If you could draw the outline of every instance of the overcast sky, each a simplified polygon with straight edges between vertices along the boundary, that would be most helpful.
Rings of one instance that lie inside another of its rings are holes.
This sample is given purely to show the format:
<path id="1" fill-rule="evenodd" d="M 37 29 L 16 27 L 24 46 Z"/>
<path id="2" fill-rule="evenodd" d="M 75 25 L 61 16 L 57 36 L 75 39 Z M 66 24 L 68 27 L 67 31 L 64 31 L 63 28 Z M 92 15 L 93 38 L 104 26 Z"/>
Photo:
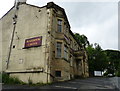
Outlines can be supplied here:
<path id="1" fill-rule="evenodd" d="M 61 0 L 27 0 L 27 3 L 39 6 L 43 6 L 47 4 L 47 2 L 53 1 L 60 6 L 64 8 L 68 18 L 69 22 L 71 26 L 71 30 L 74 32 L 86 35 L 87 36 L 90 43 L 96 43 L 100 44 L 100 45 L 104 50 L 107 49 L 113 49 L 117 50 L 118 48 L 118 0 L 82 0 L 62 0 L 62 2 L 57 2 Z M 14 0 L 1 0 L 0 3 L 0 17 L 2 17 L 14 4 Z"/>

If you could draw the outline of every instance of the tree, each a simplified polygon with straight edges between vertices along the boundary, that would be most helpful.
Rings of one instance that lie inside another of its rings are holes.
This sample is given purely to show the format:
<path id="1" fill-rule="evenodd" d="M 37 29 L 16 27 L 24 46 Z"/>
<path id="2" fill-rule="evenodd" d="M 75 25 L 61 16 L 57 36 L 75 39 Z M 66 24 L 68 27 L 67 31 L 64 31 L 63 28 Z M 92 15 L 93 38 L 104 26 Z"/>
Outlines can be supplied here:
<path id="1" fill-rule="evenodd" d="M 107 50 L 103 51 L 107 54 L 108 59 L 109 58 L 108 62 L 109 60 L 107 70 L 107 74 L 112 74 L 114 76 L 120 76 L 120 51 L 114 50 Z"/>
<path id="2" fill-rule="evenodd" d="M 95 66 L 94 68 L 95 60 L 94 62 L 95 58 L 94 56 L 95 52 L 95 49 L 94 49 L 92 44 L 90 45 L 86 48 L 88 57 L 89 70 L 89 75 L 92 76 L 94 75 Z"/>
<path id="3" fill-rule="evenodd" d="M 82 47 L 87 47 L 89 44 L 88 38 L 84 35 L 80 35 L 79 33 L 75 33 L 74 35 L 76 39 Z"/>
<path id="4" fill-rule="evenodd" d="M 107 68 L 108 64 L 108 59 L 106 53 L 104 53 L 99 44 L 95 43 L 95 47 L 93 47 L 93 45 L 88 46 L 87 48 L 88 56 L 89 70 L 90 73 L 93 77 L 94 75 L 94 71 L 101 71 L 101 72 L 105 70 Z"/>
<path id="5" fill-rule="evenodd" d="M 85 35 L 81 35 L 77 33 L 74 34 L 75 38 L 81 46 L 82 47 L 86 48 L 88 57 L 89 70 L 90 74 L 91 75 L 93 76 L 94 75 L 94 71 L 102 71 L 107 70 L 106 74 L 107 72 L 107 74 L 111 74 L 115 75 L 120 76 L 120 51 L 110 50 L 104 50 L 106 51 L 102 50 L 102 49 L 100 45 L 96 43 L 94 45 L 89 43 L 88 39 Z"/>

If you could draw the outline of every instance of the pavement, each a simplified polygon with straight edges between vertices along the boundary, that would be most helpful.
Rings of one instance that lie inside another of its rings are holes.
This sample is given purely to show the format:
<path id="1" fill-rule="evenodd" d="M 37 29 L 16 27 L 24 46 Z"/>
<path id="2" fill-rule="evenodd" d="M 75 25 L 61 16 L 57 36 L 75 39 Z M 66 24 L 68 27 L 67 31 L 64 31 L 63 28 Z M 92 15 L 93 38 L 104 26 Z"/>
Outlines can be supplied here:
<path id="1" fill-rule="evenodd" d="M 60 82 L 54 83 L 50 85 L 41 86 L 37 86 L 21 85 L 2 85 L 2 91 L 16 91 L 14 90 L 18 91 L 18 90 L 22 91 L 26 90 L 25 91 L 29 90 L 32 91 L 46 91 L 50 90 L 51 91 L 55 90 L 56 91 L 56 90 L 59 91 L 59 90 L 61 91 L 65 90 L 65 91 L 69 90 L 68 91 L 72 90 L 73 91 L 120 91 L 120 89 L 117 88 L 117 86 L 115 86 L 114 81 L 115 83 L 114 78 L 106 78 L 98 77 L 94 77 L 94 78 L 78 79 L 73 80 L 64 82 Z M 114 80 L 111 80 L 112 79 Z"/>

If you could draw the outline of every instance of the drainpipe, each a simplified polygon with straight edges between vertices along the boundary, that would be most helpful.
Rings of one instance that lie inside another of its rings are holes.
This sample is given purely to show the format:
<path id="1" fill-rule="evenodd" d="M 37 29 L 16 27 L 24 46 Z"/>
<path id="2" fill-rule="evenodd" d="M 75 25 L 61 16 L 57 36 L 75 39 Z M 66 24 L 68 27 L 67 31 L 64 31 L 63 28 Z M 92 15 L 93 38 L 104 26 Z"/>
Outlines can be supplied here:
<path id="1" fill-rule="evenodd" d="M 14 35 L 15 30 L 16 26 L 16 23 L 13 23 L 13 29 L 12 36 L 10 44 L 9 53 L 8 54 L 7 65 L 6 69 L 8 69 L 9 62 L 10 60 L 10 56 L 12 47 Z"/>
<path id="2" fill-rule="evenodd" d="M 18 4 L 13 5 L 15 6 L 15 12 L 13 18 L 13 28 L 11 40 L 9 49 L 7 62 L 6 70 L 7 70 L 9 66 L 10 58 L 12 47 L 14 36 L 15 29 L 16 27 L 17 19 L 17 15 L 16 14 L 18 10 Z"/>
<path id="3" fill-rule="evenodd" d="M 47 26 L 48 32 L 46 37 L 48 41 L 49 39 L 50 41 L 50 37 L 48 40 L 48 38 L 50 35 L 50 30 L 51 22 L 50 24 L 51 19 L 50 21 L 51 14 L 50 16 L 51 10 L 49 9 L 47 9 L 48 18 L 47 23 L 48 25 Z M 47 53 L 49 53 L 46 64 L 47 66 L 47 70 L 46 68 L 47 74 L 47 80 L 46 78 L 48 84 L 49 75 L 48 77 L 49 73 L 49 66 L 50 54 L 50 46 L 51 45 L 47 44 L 47 48 L 49 48 L 49 52 Z M 45 42 L 48 43 L 48 42 L 49 41 Z"/>

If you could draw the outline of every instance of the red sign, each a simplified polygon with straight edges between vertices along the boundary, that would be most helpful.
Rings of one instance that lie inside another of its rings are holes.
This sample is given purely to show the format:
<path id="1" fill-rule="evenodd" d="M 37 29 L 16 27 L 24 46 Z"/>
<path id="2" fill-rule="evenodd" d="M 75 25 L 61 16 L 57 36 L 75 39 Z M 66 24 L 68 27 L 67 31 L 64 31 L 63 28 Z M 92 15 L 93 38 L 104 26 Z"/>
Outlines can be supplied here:
<path id="1" fill-rule="evenodd" d="M 25 47 L 24 45 L 25 48 L 36 47 L 41 46 L 42 42 L 42 36 L 40 37 L 36 37 L 28 39 L 25 40 Z"/>

